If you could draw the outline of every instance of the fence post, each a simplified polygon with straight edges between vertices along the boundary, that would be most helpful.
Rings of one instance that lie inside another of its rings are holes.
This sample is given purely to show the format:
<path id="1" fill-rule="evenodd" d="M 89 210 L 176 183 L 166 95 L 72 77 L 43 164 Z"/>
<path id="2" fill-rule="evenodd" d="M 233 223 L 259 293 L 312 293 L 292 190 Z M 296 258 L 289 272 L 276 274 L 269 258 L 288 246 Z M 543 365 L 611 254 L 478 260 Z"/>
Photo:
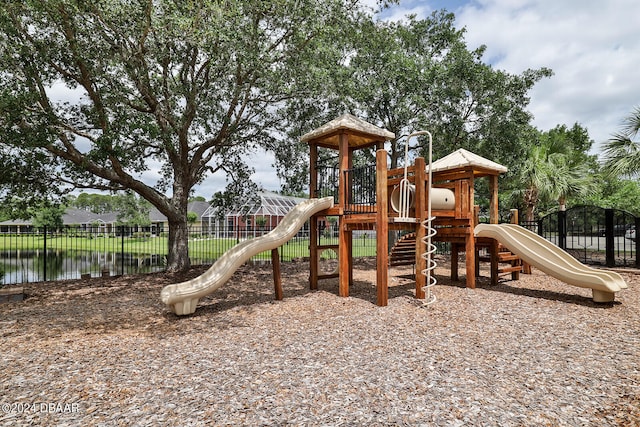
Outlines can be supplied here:
<path id="1" fill-rule="evenodd" d="M 44 235 L 43 244 L 43 270 L 44 268 L 43 275 L 43 281 L 45 281 L 46 283 L 47 277 L 47 229 L 46 224 L 43 228 Z"/>
<path id="2" fill-rule="evenodd" d="M 540 236 L 544 237 L 543 226 L 543 219 L 538 219 L 537 222 L 537 234 Z"/>
<path id="3" fill-rule="evenodd" d="M 640 240 L 638 236 L 640 232 L 640 216 L 636 217 L 635 218 L 635 238 L 634 243 L 635 241 L 636 260 L 635 262 L 636 268 L 640 268 L 640 254 L 639 250 L 638 250 L 640 246 L 639 244 Z"/>
<path id="4" fill-rule="evenodd" d="M 121 275 L 124 276 L 124 241 L 125 227 L 123 224 L 121 227 L 120 225 L 121 243 Z"/>
<path id="5" fill-rule="evenodd" d="M 605 262 L 607 267 L 615 267 L 615 249 L 614 226 L 614 210 L 609 208 L 605 210 L 605 252 L 606 260 Z"/>
<path id="6" fill-rule="evenodd" d="M 561 249 L 566 250 L 566 238 L 567 234 L 566 223 L 566 211 L 559 210 L 558 213 L 558 245 Z"/>

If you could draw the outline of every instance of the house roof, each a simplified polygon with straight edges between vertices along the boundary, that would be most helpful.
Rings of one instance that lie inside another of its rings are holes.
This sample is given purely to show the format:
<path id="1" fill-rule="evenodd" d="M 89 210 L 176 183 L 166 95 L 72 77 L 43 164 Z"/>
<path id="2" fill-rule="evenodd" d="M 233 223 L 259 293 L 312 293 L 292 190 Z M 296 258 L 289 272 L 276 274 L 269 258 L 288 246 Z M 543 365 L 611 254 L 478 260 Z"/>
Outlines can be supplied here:
<path id="1" fill-rule="evenodd" d="M 395 138 L 395 134 L 385 129 L 376 126 L 350 114 L 343 114 L 343 115 L 302 136 L 300 141 L 316 144 L 323 147 L 339 149 L 339 134 L 344 133 L 349 133 L 349 146 L 353 148 L 363 148 L 379 142 L 390 140 Z"/>
<path id="2" fill-rule="evenodd" d="M 116 221 L 117 214 L 115 213 L 96 214 L 86 210 L 73 208 L 67 208 L 62 216 L 63 224 L 67 225 L 80 224 L 90 224 L 96 222 L 112 223 Z M 0 222 L 0 225 L 22 225 L 20 226 L 28 225 L 32 225 L 32 219 L 28 219 L 24 220 L 20 219 L 18 220 L 11 220 Z"/>
<path id="3" fill-rule="evenodd" d="M 108 212 L 97 214 L 87 210 L 72 208 L 67 208 L 62 216 L 63 224 L 66 225 L 102 223 L 109 224 L 113 224 L 117 222 L 118 212 Z M 195 212 L 200 219 L 209 206 L 209 202 L 195 201 L 188 204 L 188 212 Z M 150 207 L 149 214 L 150 221 L 154 223 L 166 221 L 166 216 L 158 211 L 156 207 Z M 11 226 L 21 226 L 32 225 L 32 219 L 26 220 L 11 220 L 0 222 L 0 225 Z"/>
<path id="4" fill-rule="evenodd" d="M 266 191 L 259 193 L 260 201 L 260 205 L 253 205 L 251 213 L 255 215 L 262 215 L 267 216 L 271 215 L 276 216 L 284 216 L 295 206 L 306 199 L 302 198 L 286 196 L 271 192 Z"/>
<path id="5" fill-rule="evenodd" d="M 205 211 L 209 208 L 210 204 L 208 202 L 202 201 L 194 201 L 188 203 L 188 207 L 187 208 L 188 212 L 192 212 L 197 213 L 198 217 L 202 217 Z"/>
<path id="6" fill-rule="evenodd" d="M 65 212 L 62 216 L 63 224 L 67 225 L 74 224 L 88 224 L 96 222 L 101 222 L 108 223 L 115 222 L 117 214 L 112 212 L 101 214 L 97 214 L 86 210 L 71 208 L 67 208 Z"/>
<path id="7" fill-rule="evenodd" d="M 461 148 L 446 156 L 433 162 L 432 165 L 432 172 L 439 172 L 462 168 L 468 167 L 479 168 L 487 171 L 499 173 L 504 173 L 508 171 L 508 168 L 478 155 Z"/>

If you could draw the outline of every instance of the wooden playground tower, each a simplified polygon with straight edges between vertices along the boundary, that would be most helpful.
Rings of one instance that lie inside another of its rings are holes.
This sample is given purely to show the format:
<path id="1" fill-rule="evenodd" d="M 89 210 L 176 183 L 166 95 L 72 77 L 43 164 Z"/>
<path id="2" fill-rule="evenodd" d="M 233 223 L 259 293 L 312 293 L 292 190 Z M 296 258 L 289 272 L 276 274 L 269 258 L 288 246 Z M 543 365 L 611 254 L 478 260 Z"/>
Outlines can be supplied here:
<path id="1" fill-rule="evenodd" d="M 418 157 L 407 169 L 407 178 L 414 187 L 413 201 L 408 220 L 399 216 L 392 207 L 391 196 L 404 176 L 404 168 L 388 169 L 384 142 L 395 138 L 394 134 L 346 113 L 300 138 L 310 146 L 310 198 L 334 195 L 334 207 L 312 217 L 310 227 L 310 289 L 318 289 L 318 280 L 339 277 L 339 296 L 347 297 L 353 281 L 352 235 L 354 230 L 376 230 L 376 271 L 377 305 L 386 306 L 388 299 L 389 230 L 407 230 L 415 233 L 416 298 L 424 299 L 425 276 L 420 274 L 426 267 L 426 260 L 421 256 L 427 250 L 423 241 L 426 231 L 422 224 L 427 218 L 428 175 L 424 158 Z M 455 202 L 443 209 L 432 209 L 433 224 L 438 230 L 433 240 L 451 242 L 451 279 L 458 280 L 458 252 L 466 252 L 466 287 L 475 288 L 478 271 L 478 247 L 486 247 L 490 253 L 492 281 L 497 282 L 499 257 L 497 242 L 491 239 L 477 239 L 474 235 L 477 213 L 474 201 L 474 180 L 484 177 L 488 178 L 490 191 L 489 223 L 498 223 L 498 177 L 506 168 L 467 151 L 459 150 L 432 164 L 432 188 L 448 189 L 453 193 Z M 338 245 L 319 245 L 319 217 L 338 216 Z M 376 164 L 368 167 L 353 168 L 353 153 L 357 150 L 376 146 Z M 338 271 L 324 274 L 319 271 L 319 254 L 328 249 L 338 253 Z M 338 151 L 338 168 L 327 175 L 327 168 L 319 164 L 319 149 Z"/>

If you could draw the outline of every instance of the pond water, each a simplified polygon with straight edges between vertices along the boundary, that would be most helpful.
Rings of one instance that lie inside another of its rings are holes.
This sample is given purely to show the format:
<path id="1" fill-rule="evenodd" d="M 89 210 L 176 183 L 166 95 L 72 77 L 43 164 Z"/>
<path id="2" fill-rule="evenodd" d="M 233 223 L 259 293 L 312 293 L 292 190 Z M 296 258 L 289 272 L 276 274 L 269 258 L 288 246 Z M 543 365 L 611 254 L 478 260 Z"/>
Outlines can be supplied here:
<path id="1" fill-rule="evenodd" d="M 0 252 L 0 285 L 5 285 L 44 281 L 78 279 L 84 274 L 89 274 L 93 277 L 98 277 L 108 270 L 110 275 L 137 274 L 164 271 L 166 260 L 164 255 L 148 254 L 142 255 L 138 254 L 103 252 L 77 251 L 48 251 L 45 256 L 44 251 L 12 251 L 10 252 Z"/>

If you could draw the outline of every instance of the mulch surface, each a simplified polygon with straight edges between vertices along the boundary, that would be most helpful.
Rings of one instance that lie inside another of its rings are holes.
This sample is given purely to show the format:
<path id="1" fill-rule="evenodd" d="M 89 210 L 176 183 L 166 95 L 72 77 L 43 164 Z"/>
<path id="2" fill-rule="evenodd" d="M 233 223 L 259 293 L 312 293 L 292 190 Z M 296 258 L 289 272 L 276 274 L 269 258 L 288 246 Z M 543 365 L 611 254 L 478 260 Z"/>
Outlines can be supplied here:
<path id="1" fill-rule="evenodd" d="M 320 291 L 309 291 L 307 262 L 282 263 L 284 301 L 275 301 L 270 266 L 243 265 L 225 286 L 202 300 L 194 316 L 175 317 L 158 298 L 163 286 L 197 276 L 206 269 L 199 266 L 178 277 L 162 273 L 137 276 L 25 284 L 25 301 L 0 304 L 0 351 L 3 363 L 0 375 L 0 425 L 105 425 L 257 425 L 620 426 L 640 426 L 640 274 L 622 273 L 630 288 L 619 292 L 613 304 L 592 303 L 590 290 L 570 286 L 537 271 L 514 282 L 505 278 L 492 287 L 484 269 L 475 290 L 465 288 L 462 282 L 450 282 L 447 259 L 440 259 L 434 291 L 438 301 L 427 308 L 413 297 L 412 268 L 393 268 L 389 277 L 389 306 L 376 307 L 375 260 L 357 260 L 349 298 L 339 298 L 337 280 L 320 281 Z"/>

